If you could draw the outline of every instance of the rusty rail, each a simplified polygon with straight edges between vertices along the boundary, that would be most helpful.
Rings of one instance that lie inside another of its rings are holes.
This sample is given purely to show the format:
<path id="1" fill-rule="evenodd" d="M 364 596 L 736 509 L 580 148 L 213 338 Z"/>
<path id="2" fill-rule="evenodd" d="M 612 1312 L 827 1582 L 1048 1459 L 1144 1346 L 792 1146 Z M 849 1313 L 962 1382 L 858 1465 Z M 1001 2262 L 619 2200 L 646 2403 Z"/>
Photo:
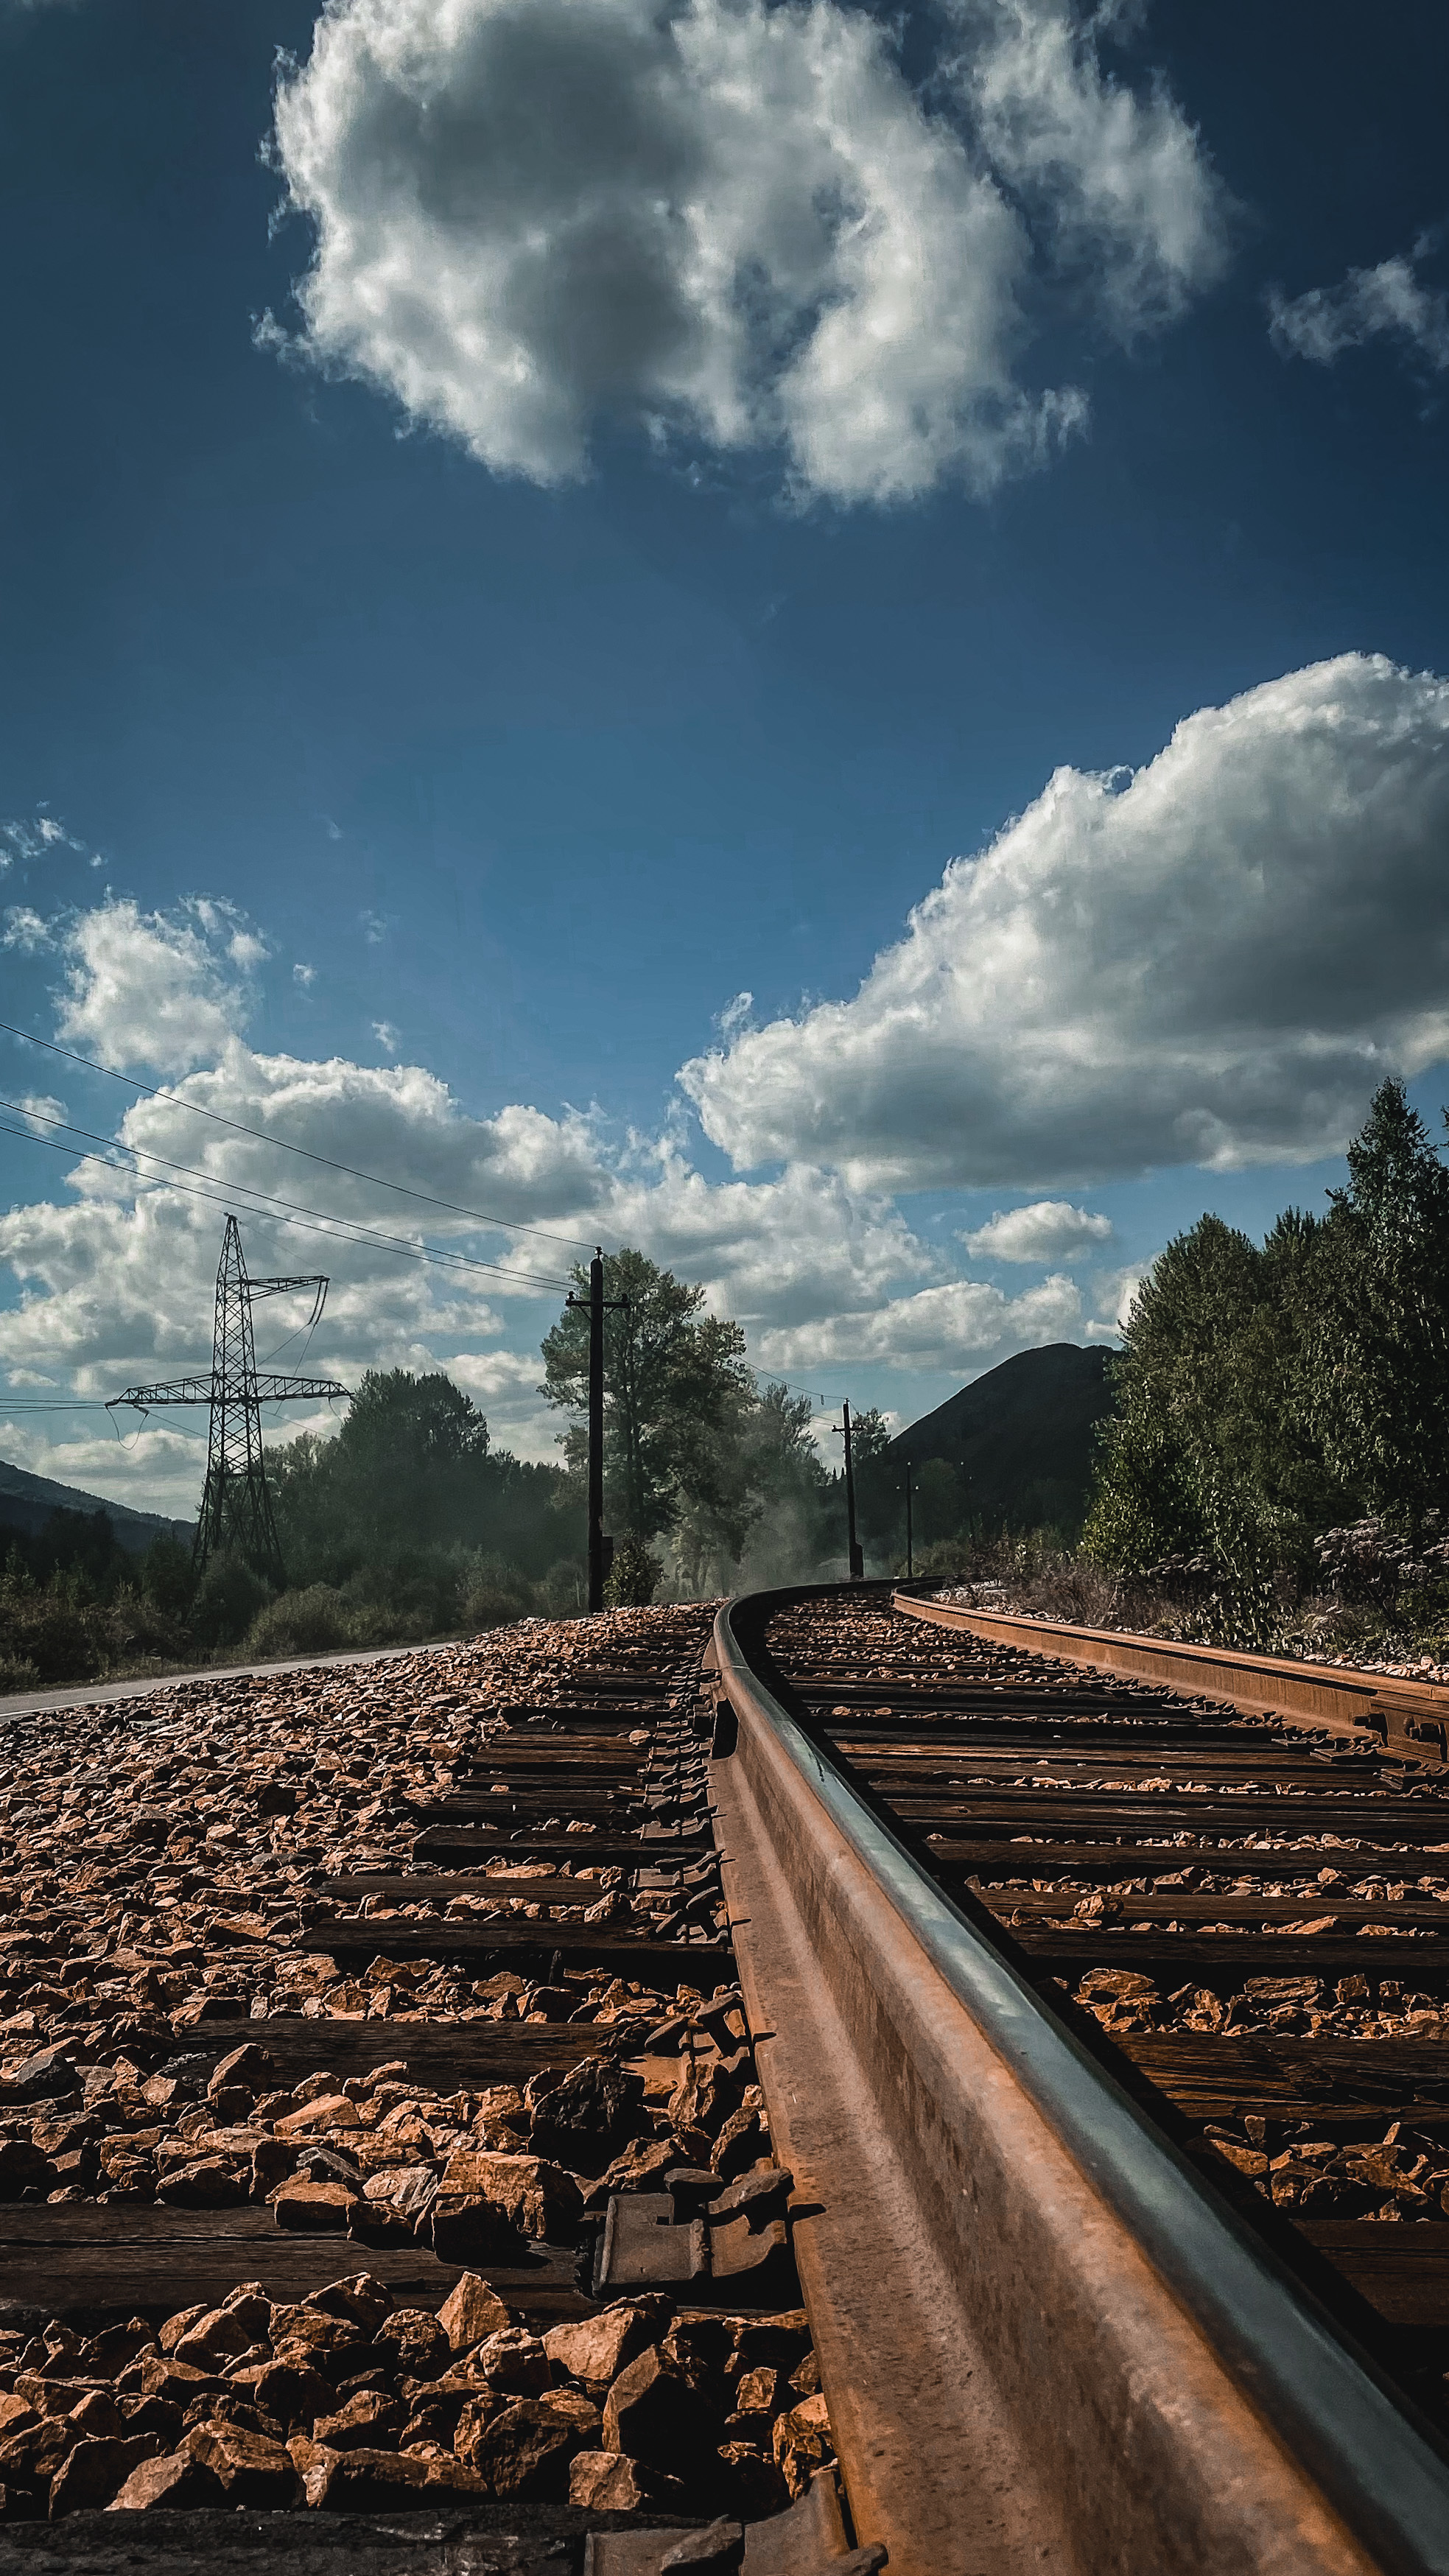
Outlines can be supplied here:
<path id="1" fill-rule="evenodd" d="M 725 1886 L 776 2149 L 795 2177 L 795 2246 L 858 2536 L 889 2545 L 892 2576 L 1010 2576 L 1031 2566 L 1290 2576 L 1449 2570 L 1449 2475 L 1360 2354 L 1103 2071 L 865 1800 L 769 1662 L 763 1635 L 772 1612 L 818 1595 L 814 1588 L 760 1594 L 729 1604 L 716 1621 L 714 1653 L 733 1721 L 719 1727 L 712 1773 Z"/>
<path id="2" fill-rule="evenodd" d="M 910 1590 L 892 1594 L 893 1609 L 923 1621 L 1088 1667 L 1167 1683 L 1175 1690 L 1227 1701 L 1250 1713 L 1274 1713 L 1340 1734 L 1376 1738 L 1387 1749 L 1434 1762 L 1445 1759 L 1449 1711 L 1449 1688 L 1342 1667 L 1174 1641 L 1131 1632 L 1095 1630 L 928 1599 Z"/>

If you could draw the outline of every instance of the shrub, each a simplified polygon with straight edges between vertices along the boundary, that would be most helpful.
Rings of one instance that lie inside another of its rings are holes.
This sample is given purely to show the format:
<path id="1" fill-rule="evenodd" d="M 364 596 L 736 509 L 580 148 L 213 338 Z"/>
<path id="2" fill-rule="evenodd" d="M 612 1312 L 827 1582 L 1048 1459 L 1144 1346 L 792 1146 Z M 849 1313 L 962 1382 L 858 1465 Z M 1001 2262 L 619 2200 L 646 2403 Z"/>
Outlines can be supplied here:
<path id="1" fill-rule="evenodd" d="M 1376 1515 L 1343 1527 L 1330 1528 L 1314 1542 L 1319 1569 L 1339 1600 L 1348 1603 L 1367 1601 L 1387 1609 L 1394 1605 L 1403 1591 L 1418 1592 L 1449 1577 L 1449 1543 L 1441 1534 L 1441 1513 L 1432 1507 L 1422 1516 L 1418 1547 Z"/>
<path id="2" fill-rule="evenodd" d="M 198 1582 L 192 1607 L 192 1626 L 198 1641 L 206 1650 L 231 1645 L 243 1638 L 270 1597 L 269 1586 L 243 1558 L 233 1554 L 218 1554 L 209 1559 Z"/>
<path id="3" fill-rule="evenodd" d="M 552 1618 L 565 1618 L 581 1614 L 587 1608 L 587 1559 L 579 1557 L 564 1557 L 550 1566 L 540 1585 L 543 1606 Z"/>
<path id="4" fill-rule="evenodd" d="M 302 1589 L 283 1592 L 267 1603 L 252 1620 L 244 1648 L 248 1657 L 267 1658 L 332 1651 L 357 1643 L 357 1622 L 336 1590 L 320 1583 Z"/>
<path id="5" fill-rule="evenodd" d="M 370 1562 L 354 1569 L 340 1588 L 361 1643 L 416 1642 L 451 1631 L 458 1625 L 459 1565 L 465 1561 L 459 1551 L 426 1551 L 418 1556 L 390 1562 Z"/>
<path id="6" fill-rule="evenodd" d="M 40 1687 L 40 1674 L 35 1664 L 29 1660 L 0 1655 L 0 1696 L 25 1693 Z"/>
<path id="7" fill-rule="evenodd" d="M 516 1567 L 491 1554 L 475 1557 L 460 1586 L 460 1617 L 465 1630 L 477 1630 L 511 1622 L 530 1614 L 535 1608 L 534 1588 Z"/>
<path id="8" fill-rule="evenodd" d="M 0 1609 L 0 1660 L 27 1667 L 37 1677 L 34 1683 L 14 1687 L 41 1686 L 98 1678 L 107 1661 L 101 1620 L 96 1614 L 49 1590 L 34 1589 L 23 1594 L 11 1590 Z"/>
<path id="9" fill-rule="evenodd" d="M 641 1607 L 650 1604 L 663 1574 L 663 1563 L 650 1555 L 642 1540 L 631 1534 L 617 1545 L 604 1596 L 607 1607 Z"/>
<path id="10" fill-rule="evenodd" d="M 101 1642 L 106 1664 L 194 1659 L 194 1645 L 190 1632 L 151 1598 L 128 1585 L 120 1586 L 110 1603 L 89 1615 Z"/>
<path id="11" fill-rule="evenodd" d="M 155 1540 L 140 1558 L 135 1570 L 139 1574 L 142 1593 L 163 1615 L 178 1620 L 184 1618 L 192 1598 L 193 1578 L 191 1552 L 176 1540 L 163 1535 Z"/>

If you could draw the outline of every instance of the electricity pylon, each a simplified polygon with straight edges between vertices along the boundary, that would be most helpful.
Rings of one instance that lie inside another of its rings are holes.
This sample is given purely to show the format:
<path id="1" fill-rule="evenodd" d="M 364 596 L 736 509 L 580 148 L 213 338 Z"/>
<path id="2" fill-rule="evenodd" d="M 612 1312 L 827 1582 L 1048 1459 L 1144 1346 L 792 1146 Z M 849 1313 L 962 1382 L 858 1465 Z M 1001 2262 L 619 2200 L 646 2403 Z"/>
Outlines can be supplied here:
<path id="1" fill-rule="evenodd" d="M 143 1412 L 162 1405 L 210 1405 L 209 1451 L 205 1486 L 193 1550 L 193 1572 L 198 1576 L 212 1553 L 232 1548 L 280 1588 L 285 1572 L 266 1478 L 261 1430 L 261 1408 L 264 1403 L 345 1397 L 349 1391 L 333 1380 L 257 1373 L 251 1305 L 256 1299 L 309 1290 L 315 1292 L 308 1332 L 319 1322 L 329 1282 L 322 1274 L 251 1279 L 246 1267 L 236 1218 L 228 1213 L 216 1289 L 213 1364 L 210 1380 L 197 1376 L 127 1389 L 107 1406 L 127 1405 Z"/>

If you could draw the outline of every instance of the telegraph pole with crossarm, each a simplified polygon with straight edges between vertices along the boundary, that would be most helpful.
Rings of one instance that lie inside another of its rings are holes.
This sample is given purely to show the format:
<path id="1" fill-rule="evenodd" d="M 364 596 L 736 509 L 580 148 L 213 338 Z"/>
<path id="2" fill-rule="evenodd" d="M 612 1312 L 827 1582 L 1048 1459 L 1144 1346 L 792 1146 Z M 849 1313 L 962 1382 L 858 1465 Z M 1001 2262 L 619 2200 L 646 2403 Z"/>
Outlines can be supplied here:
<path id="1" fill-rule="evenodd" d="M 842 1428 L 844 1444 L 844 1467 L 847 1509 L 849 1578 L 853 1581 L 864 1580 L 863 1550 L 857 1539 L 856 1508 L 850 1415 L 848 1402 L 842 1402 Z"/>
<path id="2" fill-rule="evenodd" d="M 311 1290 L 315 1299 L 307 1330 L 315 1329 L 325 1302 L 329 1279 L 317 1274 L 254 1279 L 247 1272 L 236 1218 L 228 1213 L 216 1288 L 213 1363 L 210 1379 L 197 1376 L 128 1389 L 108 1403 L 108 1410 L 124 1404 L 144 1413 L 155 1407 L 204 1404 L 210 1407 L 208 1465 L 193 1551 L 193 1574 L 199 1575 L 211 1555 L 232 1548 L 279 1588 L 285 1583 L 285 1571 L 266 1478 L 261 1431 L 261 1408 L 264 1403 L 346 1397 L 350 1391 L 331 1379 L 259 1374 L 255 1360 L 252 1306 L 256 1299 Z"/>
<path id="3" fill-rule="evenodd" d="M 587 1497 L 588 1532 L 588 1611 L 602 1611 L 604 1587 L 613 1546 L 603 1533 L 603 1492 L 604 1312 L 627 1309 L 628 1299 L 605 1300 L 602 1248 L 597 1247 L 589 1271 L 588 1298 L 568 1294 L 567 1306 L 587 1309 L 589 1316 L 589 1371 Z"/>

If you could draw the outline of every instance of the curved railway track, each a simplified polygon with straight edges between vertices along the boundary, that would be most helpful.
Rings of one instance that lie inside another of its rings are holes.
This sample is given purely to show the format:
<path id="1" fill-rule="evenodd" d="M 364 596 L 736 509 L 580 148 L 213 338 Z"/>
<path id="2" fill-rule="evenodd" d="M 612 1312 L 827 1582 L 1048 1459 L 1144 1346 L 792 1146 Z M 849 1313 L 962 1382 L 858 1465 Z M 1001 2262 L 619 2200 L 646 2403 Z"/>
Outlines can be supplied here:
<path id="1" fill-rule="evenodd" d="M 714 1637 L 721 1707 L 713 1775 L 736 1944 L 777 2151 L 795 2172 L 797 2256 L 857 2529 L 887 2543 L 893 2569 L 1423 2569 L 1449 2566 L 1449 2480 L 1442 2437 L 1449 2342 L 1449 1939 L 1449 1774 L 1442 1769 L 1443 1693 L 1037 1628 L 861 1590 L 757 1596 L 722 1613 Z"/>
<path id="2" fill-rule="evenodd" d="M 1157 2575 L 1349 2576 L 1449 2569 L 1449 1802 L 1442 1693 L 1135 1640 L 1051 1630 L 856 1585 L 688 1608 L 513 1630 L 376 1669 L 211 1679 L 20 1725 L 0 1740 L 0 2481 L 0 2567 L 389 2569 L 396 2576 L 656 2576 L 669 2563 L 763 2576 Z"/>

